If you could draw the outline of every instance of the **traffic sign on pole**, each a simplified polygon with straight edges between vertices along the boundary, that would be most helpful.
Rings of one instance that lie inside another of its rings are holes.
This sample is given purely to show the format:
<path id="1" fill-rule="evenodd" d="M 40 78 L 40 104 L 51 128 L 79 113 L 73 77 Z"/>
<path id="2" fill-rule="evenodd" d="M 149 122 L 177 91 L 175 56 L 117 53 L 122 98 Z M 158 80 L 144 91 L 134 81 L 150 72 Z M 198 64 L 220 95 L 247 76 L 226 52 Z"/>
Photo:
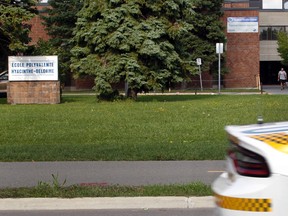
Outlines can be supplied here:
<path id="1" fill-rule="evenodd" d="M 196 62 L 198 66 L 202 64 L 201 59 L 202 58 L 198 58 L 197 57 Z"/>
<path id="2" fill-rule="evenodd" d="M 197 65 L 199 66 L 199 70 L 200 84 L 201 91 L 203 91 L 202 78 L 201 70 L 201 66 L 202 62 L 201 63 L 201 58 L 197 58 L 196 61 Z"/>
<path id="3" fill-rule="evenodd" d="M 216 53 L 218 54 L 222 54 L 223 52 L 223 43 L 216 43 Z"/>

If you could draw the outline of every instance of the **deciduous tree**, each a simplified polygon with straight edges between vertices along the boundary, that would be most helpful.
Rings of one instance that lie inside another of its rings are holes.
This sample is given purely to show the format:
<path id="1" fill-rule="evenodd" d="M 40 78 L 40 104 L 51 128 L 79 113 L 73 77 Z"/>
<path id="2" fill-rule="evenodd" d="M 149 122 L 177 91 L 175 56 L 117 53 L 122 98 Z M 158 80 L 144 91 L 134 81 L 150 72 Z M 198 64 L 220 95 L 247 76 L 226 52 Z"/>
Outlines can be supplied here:
<path id="1" fill-rule="evenodd" d="M 278 42 L 278 46 L 277 50 L 280 55 L 282 59 L 282 63 L 285 65 L 288 65 L 288 36 L 286 32 L 279 32 L 278 35 L 278 39 L 277 44 Z"/>
<path id="2" fill-rule="evenodd" d="M 29 35 L 30 27 L 27 23 L 36 13 L 34 6 L 36 2 L 33 0 L 0 0 L 0 57 L 2 65 L 0 65 L 1 68 L 7 67 L 7 55 L 14 55 L 18 53 L 23 53 L 29 48 L 28 44 L 30 40 Z"/>

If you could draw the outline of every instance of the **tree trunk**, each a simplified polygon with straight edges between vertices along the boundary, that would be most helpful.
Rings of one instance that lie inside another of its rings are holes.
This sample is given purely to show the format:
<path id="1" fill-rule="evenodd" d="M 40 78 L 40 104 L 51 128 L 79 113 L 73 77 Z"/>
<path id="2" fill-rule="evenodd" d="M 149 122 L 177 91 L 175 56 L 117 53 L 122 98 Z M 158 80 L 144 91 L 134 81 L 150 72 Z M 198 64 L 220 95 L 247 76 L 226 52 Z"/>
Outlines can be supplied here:
<path id="1" fill-rule="evenodd" d="M 137 98 L 138 90 L 136 89 L 130 89 L 129 87 L 128 94 L 128 98 L 133 98 L 131 99 L 136 100 Z"/>

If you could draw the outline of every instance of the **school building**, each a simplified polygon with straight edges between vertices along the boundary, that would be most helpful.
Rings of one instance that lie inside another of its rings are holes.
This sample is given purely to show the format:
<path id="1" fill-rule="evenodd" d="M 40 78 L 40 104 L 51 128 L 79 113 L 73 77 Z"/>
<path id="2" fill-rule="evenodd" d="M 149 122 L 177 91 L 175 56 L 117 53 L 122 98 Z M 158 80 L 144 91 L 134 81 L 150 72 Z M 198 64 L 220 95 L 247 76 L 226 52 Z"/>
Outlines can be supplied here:
<path id="1" fill-rule="evenodd" d="M 278 84 L 277 79 L 277 74 L 281 67 L 283 67 L 288 70 L 285 66 L 281 65 L 281 58 L 277 51 L 277 33 L 280 31 L 288 31 L 288 0 L 225 0 L 223 5 L 224 15 L 223 20 L 226 27 L 227 42 L 226 46 L 227 66 L 230 72 L 229 74 L 225 76 L 225 85 L 228 87 L 250 87 L 257 86 L 259 81 L 264 85 L 269 85 Z"/>
<path id="2" fill-rule="evenodd" d="M 264 85 L 274 85 L 278 84 L 277 75 L 282 66 L 288 72 L 288 67 L 281 65 L 281 58 L 277 51 L 277 33 L 280 31 L 288 31 L 288 0 L 224 0 L 223 5 L 223 9 L 224 15 L 222 19 L 225 27 L 226 41 L 224 45 L 224 49 L 226 60 L 226 67 L 229 73 L 221 77 L 222 87 L 229 88 L 259 88 L 261 83 Z M 39 38 L 48 38 L 43 26 L 38 16 L 32 19 L 32 31 L 31 33 L 32 43 L 36 43 Z M 91 80 L 88 81 L 84 80 L 73 80 L 69 83 L 77 89 L 87 87 L 93 85 Z M 47 0 L 40 0 L 38 6 L 40 13 L 43 7 L 48 7 Z M 210 75 L 204 77 L 212 80 L 204 87 L 209 88 L 215 82 Z"/>

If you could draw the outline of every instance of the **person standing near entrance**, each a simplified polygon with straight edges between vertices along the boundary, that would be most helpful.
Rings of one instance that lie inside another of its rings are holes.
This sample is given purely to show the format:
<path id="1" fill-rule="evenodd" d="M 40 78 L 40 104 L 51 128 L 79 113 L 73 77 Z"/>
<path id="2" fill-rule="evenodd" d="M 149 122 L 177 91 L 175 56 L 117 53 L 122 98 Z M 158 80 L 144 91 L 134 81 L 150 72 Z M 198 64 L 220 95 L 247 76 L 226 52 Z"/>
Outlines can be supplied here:
<path id="1" fill-rule="evenodd" d="M 281 69 L 278 73 L 278 81 L 279 81 L 281 86 L 281 90 L 283 90 L 286 84 L 287 77 L 287 73 L 285 72 L 283 68 L 281 68 Z"/>

